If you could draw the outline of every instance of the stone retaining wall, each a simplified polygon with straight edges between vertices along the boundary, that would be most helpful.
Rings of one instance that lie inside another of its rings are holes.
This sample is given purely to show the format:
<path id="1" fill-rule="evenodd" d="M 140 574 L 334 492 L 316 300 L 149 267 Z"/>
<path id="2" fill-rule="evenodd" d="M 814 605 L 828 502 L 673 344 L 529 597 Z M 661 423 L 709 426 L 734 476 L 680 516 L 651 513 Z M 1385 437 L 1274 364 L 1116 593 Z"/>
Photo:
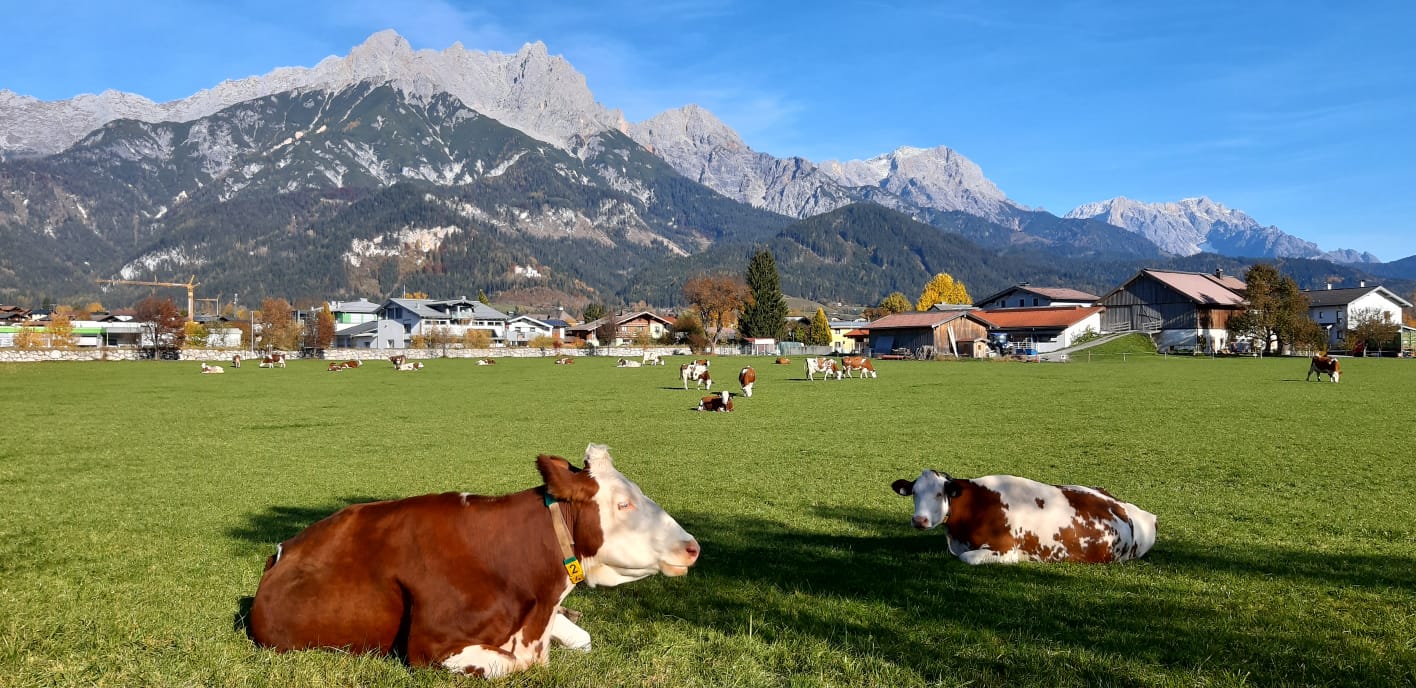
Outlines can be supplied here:
<path id="1" fill-rule="evenodd" d="M 386 361 L 391 355 L 402 354 L 409 360 L 427 360 L 441 358 L 527 358 L 573 356 L 641 360 L 646 349 L 636 347 L 603 347 L 596 349 L 563 348 L 559 351 L 549 348 L 516 347 L 512 348 L 467 349 L 379 349 L 357 348 L 324 350 L 324 360 L 331 361 L 355 360 L 368 361 Z M 36 349 L 0 349 L 0 363 L 59 361 L 122 361 L 141 360 L 140 351 L 134 348 L 116 347 L 64 350 Z M 229 363 L 234 354 L 241 353 L 244 362 L 259 361 L 263 354 L 225 349 L 183 349 L 179 351 L 180 360 L 214 362 L 218 364 Z M 691 350 L 685 347 L 652 347 L 647 350 L 657 352 L 664 356 L 692 356 Z M 287 361 L 299 361 L 299 351 L 286 351 Z"/>

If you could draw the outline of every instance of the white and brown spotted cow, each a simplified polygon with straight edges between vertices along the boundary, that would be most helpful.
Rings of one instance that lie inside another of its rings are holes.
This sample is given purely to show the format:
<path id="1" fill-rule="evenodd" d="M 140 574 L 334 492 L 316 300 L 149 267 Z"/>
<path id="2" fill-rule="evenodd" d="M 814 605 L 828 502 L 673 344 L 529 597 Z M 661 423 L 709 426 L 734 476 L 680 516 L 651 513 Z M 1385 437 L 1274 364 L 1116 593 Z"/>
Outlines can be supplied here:
<path id="1" fill-rule="evenodd" d="M 424 364 L 420 361 L 416 361 L 409 363 L 404 363 L 397 366 L 396 370 L 402 372 L 413 372 L 418 371 L 424 368 Z"/>
<path id="2" fill-rule="evenodd" d="M 841 363 L 846 377 L 854 377 L 853 371 L 860 371 L 861 379 L 868 377 L 873 379 L 878 376 L 871 360 L 863 356 L 842 356 Z"/>
<path id="3" fill-rule="evenodd" d="M 704 388 L 705 381 L 711 388 L 711 376 L 708 371 L 708 366 L 706 361 L 694 361 L 680 366 L 680 375 L 684 389 L 688 389 L 689 382 L 695 382 L 697 388 Z"/>
<path id="4" fill-rule="evenodd" d="M 1017 476 L 999 475 L 959 480 L 939 471 L 925 470 L 917 480 L 896 480 L 891 487 L 898 495 L 914 497 L 913 525 L 920 530 L 944 525 L 950 551 L 967 564 L 1010 563 L 1025 561 L 1101 563 L 1140 558 L 1152 547 L 1156 539 L 1157 517 L 1098 488 L 1050 485 Z"/>
<path id="5" fill-rule="evenodd" d="M 222 374 L 225 372 L 222 366 L 216 365 L 210 365 L 202 362 L 201 367 L 201 374 Z"/>
<path id="6" fill-rule="evenodd" d="M 741 369 L 739 376 L 739 382 L 745 396 L 751 398 L 756 379 L 755 371 L 751 366 Z"/>
<path id="7" fill-rule="evenodd" d="M 814 380 L 814 374 L 819 372 L 823 374 L 823 379 L 829 379 L 830 375 L 834 375 L 838 381 L 843 378 L 843 371 L 841 365 L 833 359 L 822 357 L 807 357 L 805 365 L 805 369 L 808 380 Z"/>
<path id="8" fill-rule="evenodd" d="M 1310 380 L 1312 376 L 1316 373 L 1320 383 L 1324 374 L 1328 375 L 1330 380 L 1334 383 L 1338 383 L 1340 376 L 1340 365 L 1338 359 L 1325 355 L 1312 356 L 1308 373 L 1305 378 L 1305 382 Z"/>
<path id="9" fill-rule="evenodd" d="M 261 362 L 257 367 L 264 368 L 286 368 L 286 359 L 284 354 L 280 352 L 273 352 L 263 357 Z"/>
<path id="10" fill-rule="evenodd" d="M 231 362 L 231 366 L 238 369 L 241 367 L 242 357 L 240 353 L 235 353 L 232 357 Z"/>
<path id="11" fill-rule="evenodd" d="M 558 607 L 578 581 L 571 576 L 579 570 L 590 586 L 614 586 L 658 574 L 684 576 L 699 558 L 699 543 L 659 506 L 614 467 L 606 446 L 591 444 L 586 451 L 583 471 L 560 457 L 543 455 L 535 461 L 545 485 L 505 496 L 486 497 L 454 492 L 348 506 L 280 544 L 266 564 L 250 613 L 250 635 L 260 645 L 282 651 L 315 648 L 398 654 L 413 666 L 434 665 L 483 677 L 501 676 L 547 662 L 551 641 L 589 651 L 591 638 Z"/>
<path id="12" fill-rule="evenodd" d="M 389 360 L 392 364 L 395 370 L 397 370 L 406 363 L 406 355 L 400 354 L 389 356 Z"/>

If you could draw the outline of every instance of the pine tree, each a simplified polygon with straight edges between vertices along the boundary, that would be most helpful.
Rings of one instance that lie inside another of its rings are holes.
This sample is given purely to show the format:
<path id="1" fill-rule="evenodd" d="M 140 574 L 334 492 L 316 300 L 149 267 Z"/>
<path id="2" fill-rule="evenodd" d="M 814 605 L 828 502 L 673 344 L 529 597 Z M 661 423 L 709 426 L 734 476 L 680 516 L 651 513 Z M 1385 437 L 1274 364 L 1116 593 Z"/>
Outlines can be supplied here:
<path id="1" fill-rule="evenodd" d="M 770 250 L 763 248 L 753 255 L 747 269 L 746 278 L 749 294 L 739 322 L 741 337 L 784 339 L 788 309 L 783 295 L 780 290 L 780 279 L 775 260 Z"/>

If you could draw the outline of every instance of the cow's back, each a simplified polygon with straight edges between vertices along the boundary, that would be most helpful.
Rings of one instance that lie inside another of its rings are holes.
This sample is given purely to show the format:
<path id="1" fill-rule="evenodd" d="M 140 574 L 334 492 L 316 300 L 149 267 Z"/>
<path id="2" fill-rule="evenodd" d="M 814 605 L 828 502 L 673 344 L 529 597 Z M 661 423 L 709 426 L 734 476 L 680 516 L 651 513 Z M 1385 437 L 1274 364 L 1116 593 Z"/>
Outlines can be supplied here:
<path id="1" fill-rule="evenodd" d="M 529 638 L 541 637 L 566 587 L 562 570 L 556 565 L 554 536 L 550 528 L 526 528 L 528 515 L 546 511 L 538 496 L 529 491 L 497 498 L 448 493 L 350 506 L 317 523 L 281 545 L 279 555 L 262 577 L 251 613 L 252 636 L 259 644 L 283 651 L 311 647 L 347 648 L 354 651 L 404 652 L 409 663 L 420 665 L 440 662 L 464 646 L 479 643 L 500 647 L 518 632 Z M 501 602 L 515 599 L 511 609 Z"/>
<path id="2" fill-rule="evenodd" d="M 277 553 L 268 561 L 251 610 L 251 634 L 258 644 L 283 651 L 311 647 L 347 647 L 355 652 L 377 650 L 387 653 L 393 649 L 403 617 L 403 593 L 397 579 L 397 564 L 405 554 L 397 544 L 408 519 L 397 506 L 410 500 L 351 505 L 316 523 L 279 545 Z"/>
<path id="3" fill-rule="evenodd" d="M 966 550 L 985 549 L 994 552 L 1017 552 L 1011 560 L 1062 561 L 1101 563 L 1139 558 L 1152 547 L 1156 538 L 1157 516 L 1132 504 L 1121 501 L 1096 488 L 1071 485 L 1057 486 L 1015 476 L 987 476 L 970 480 L 959 480 L 964 492 L 951 503 L 948 527 L 953 552 L 959 556 Z"/>

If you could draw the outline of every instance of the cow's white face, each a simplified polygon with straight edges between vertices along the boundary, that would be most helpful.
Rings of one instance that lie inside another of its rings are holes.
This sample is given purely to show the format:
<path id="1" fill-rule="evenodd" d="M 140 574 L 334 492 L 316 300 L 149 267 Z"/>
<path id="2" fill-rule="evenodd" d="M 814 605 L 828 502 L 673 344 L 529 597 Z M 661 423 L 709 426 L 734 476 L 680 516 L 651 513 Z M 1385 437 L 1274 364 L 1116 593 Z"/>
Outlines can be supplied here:
<path id="1" fill-rule="evenodd" d="M 957 488 L 951 486 L 951 477 L 947 474 L 930 469 L 925 471 L 913 482 L 903 479 L 895 481 L 892 486 L 893 490 L 901 496 L 913 496 L 914 508 L 912 523 L 917 529 L 928 529 L 936 527 L 946 521 L 949 513 L 949 498 L 957 494 Z M 953 495 L 949 493 L 955 490 Z"/>
<path id="2" fill-rule="evenodd" d="M 641 489 L 614 468 L 604 445 L 591 445 L 586 452 L 587 470 L 600 486 L 594 498 L 599 510 L 600 524 L 604 540 L 596 555 L 585 562 L 587 582 L 596 586 L 612 586 L 640 579 L 658 573 L 670 576 L 685 575 L 698 558 L 700 550 L 697 541 L 655 502 L 643 494 Z"/>

